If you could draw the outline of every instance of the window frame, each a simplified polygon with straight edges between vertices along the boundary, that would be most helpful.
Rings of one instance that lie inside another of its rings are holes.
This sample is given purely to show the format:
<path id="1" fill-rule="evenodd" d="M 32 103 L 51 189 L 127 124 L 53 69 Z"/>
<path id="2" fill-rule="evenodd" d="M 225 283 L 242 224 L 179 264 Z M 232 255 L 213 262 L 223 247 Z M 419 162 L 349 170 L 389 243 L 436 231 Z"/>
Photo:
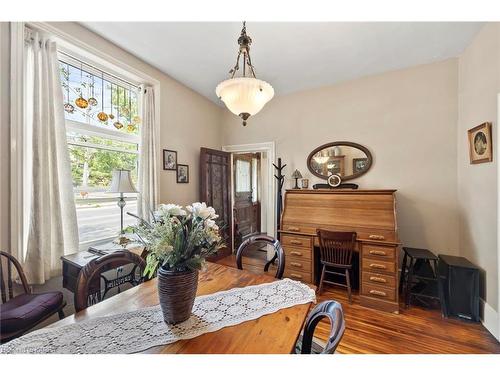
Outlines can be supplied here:
<path id="1" fill-rule="evenodd" d="M 31 28 L 48 35 L 57 42 L 59 50 L 82 61 L 92 61 L 94 66 L 103 71 L 109 72 L 118 77 L 139 87 L 145 85 L 153 87 L 155 91 L 155 124 L 159 135 L 159 125 L 161 121 L 160 105 L 161 99 L 160 81 L 142 70 L 144 63 L 135 57 L 130 58 L 132 64 L 141 68 L 139 69 L 125 62 L 119 57 L 122 50 L 117 51 L 112 48 L 109 53 L 97 48 L 95 43 L 88 38 L 86 33 L 93 33 L 80 26 L 81 35 L 75 36 L 77 31 L 69 33 L 68 28 L 63 24 L 59 25 L 46 22 L 10 22 L 11 57 L 10 65 L 11 77 L 11 91 L 10 154 L 11 198 L 10 245 L 12 253 L 20 260 L 24 260 L 28 227 L 26 223 L 26 218 L 30 210 L 25 199 L 27 169 L 25 165 L 26 153 L 24 119 L 24 73 L 23 68 L 25 59 L 24 52 L 25 28 Z M 160 145 L 160 136 L 155 141 L 157 151 Z M 110 43 L 104 40 L 104 48 L 108 44 L 113 47 Z M 80 250 L 85 249 L 80 242 Z M 141 147 L 139 142 L 139 153 Z"/>

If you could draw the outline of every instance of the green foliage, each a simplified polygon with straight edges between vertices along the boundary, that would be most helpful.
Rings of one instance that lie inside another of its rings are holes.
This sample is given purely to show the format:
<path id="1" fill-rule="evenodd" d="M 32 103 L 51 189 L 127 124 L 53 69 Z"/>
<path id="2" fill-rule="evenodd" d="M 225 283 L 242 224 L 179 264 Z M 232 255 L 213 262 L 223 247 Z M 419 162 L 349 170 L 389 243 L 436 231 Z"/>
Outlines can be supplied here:
<path id="1" fill-rule="evenodd" d="M 84 186 L 85 178 L 84 174 L 88 173 L 86 186 L 93 187 L 107 188 L 111 182 L 111 174 L 113 169 L 127 169 L 132 170 L 132 179 L 136 183 L 136 171 L 138 156 L 135 154 L 124 152 L 106 150 L 95 148 L 76 145 L 69 145 L 69 149 L 71 164 L 72 179 L 75 186 Z M 92 136 L 86 136 L 80 135 L 72 137 L 72 139 L 81 143 L 89 143 L 89 145 L 103 145 L 111 147 L 123 148 L 123 142 Z"/>
<path id="2" fill-rule="evenodd" d="M 149 278 L 153 277 L 160 265 L 169 270 L 182 271 L 189 269 L 193 270 L 202 268 L 205 262 L 205 258 L 216 253 L 218 249 L 224 245 L 219 233 L 219 229 L 214 220 L 217 216 L 212 208 L 200 203 L 195 203 L 187 208 L 188 214 L 178 206 L 168 205 L 159 211 L 160 215 L 159 220 L 153 224 L 144 224 L 136 226 L 136 232 L 145 240 L 148 251 L 147 264 L 143 274 Z M 196 207 L 201 207 L 206 211 L 196 211 Z"/>

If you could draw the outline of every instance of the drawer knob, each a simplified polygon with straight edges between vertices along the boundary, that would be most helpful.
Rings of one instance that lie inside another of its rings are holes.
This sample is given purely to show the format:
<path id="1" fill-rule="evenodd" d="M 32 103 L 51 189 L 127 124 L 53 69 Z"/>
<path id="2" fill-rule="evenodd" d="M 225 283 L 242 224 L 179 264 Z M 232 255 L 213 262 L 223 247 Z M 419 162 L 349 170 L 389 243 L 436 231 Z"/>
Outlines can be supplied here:
<path id="1" fill-rule="evenodd" d="M 293 244 L 301 245 L 302 243 L 302 241 L 298 240 L 291 240 L 290 243 Z"/>
<path id="2" fill-rule="evenodd" d="M 387 255 L 385 251 L 379 250 L 371 250 L 370 249 L 369 254 L 374 255 L 378 255 L 383 256 Z"/>
<path id="3" fill-rule="evenodd" d="M 296 267 L 302 267 L 302 264 L 297 262 L 291 262 L 290 265 Z"/>
<path id="4" fill-rule="evenodd" d="M 291 251 L 290 253 L 291 255 L 302 256 L 302 253 L 298 251 Z"/>
<path id="5" fill-rule="evenodd" d="M 301 228 L 293 226 L 289 226 L 288 229 L 289 231 L 293 231 L 297 232 L 301 230 L 299 229 Z"/>
<path id="6" fill-rule="evenodd" d="M 290 276 L 296 278 L 302 279 L 302 275 L 298 274 L 291 273 Z"/>
<path id="7" fill-rule="evenodd" d="M 381 235 L 371 234 L 373 235 L 369 235 L 370 240 L 371 239 L 378 240 L 385 240 L 385 236 Z"/>
<path id="8" fill-rule="evenodd" d="M 385 269 L 386 269 L 386 266 L 381 264 L 380 264 L 373 263 L 369 265 L 370 268 Z"/>
<path id="9" fill-rule="evenodd" d="M 384 296 L 388 295 L 385 292 L 376 290 L 370 290 L 369 293 L 373 295 Z"/>
<path id="10" fill-rule="evenodd" d="M 385 278 L 372 276 L 368 279 L 371 281 L 383 283 L 387 283 L 387 280 Z"/>

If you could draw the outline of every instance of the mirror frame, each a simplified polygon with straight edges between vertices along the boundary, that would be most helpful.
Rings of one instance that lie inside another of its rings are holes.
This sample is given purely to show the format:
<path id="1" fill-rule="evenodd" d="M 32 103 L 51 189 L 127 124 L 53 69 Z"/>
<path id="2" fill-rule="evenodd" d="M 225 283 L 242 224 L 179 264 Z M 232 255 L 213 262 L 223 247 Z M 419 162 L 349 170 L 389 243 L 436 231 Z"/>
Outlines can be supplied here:
<path id="1" fill-rule="evenodd" d="M 328 176 L 325 176 L 316 172 L 311 166 L 311 161 L 314 155 L 318 152 L 326 148 L 337 146 L 348 146 L 356 148 L 362 151 L 366 154 L 367 158 L 367 167 L 364 171 L 355 173 L 349 176 L 345 177 L 341 177 L 342 181 L 350 180 L 361 176 L 369 171 L 372 165 L 373 160 L 372 155 L 366 147 L 361 145 L 357 143 L 345 141 L 337 141 L 333 142 L 327 143 L 316 148 L 310 153 L 307 159 L 307 166 L 310 172 L 315 176 L 324 180 L 328 180 Z"/>

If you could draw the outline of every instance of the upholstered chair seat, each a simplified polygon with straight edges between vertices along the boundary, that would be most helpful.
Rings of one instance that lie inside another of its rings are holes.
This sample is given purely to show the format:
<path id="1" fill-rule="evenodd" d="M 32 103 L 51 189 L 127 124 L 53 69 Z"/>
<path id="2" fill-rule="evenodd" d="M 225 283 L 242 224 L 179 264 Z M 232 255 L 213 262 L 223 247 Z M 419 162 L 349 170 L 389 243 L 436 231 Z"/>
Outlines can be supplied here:
<path id="1" fill-rule="evenodd" d="M 26 327 L 33 326 L 60 310 L 64 304 L 63 296 L 61 292 L 50 292 L 39 294 L 23 294 L 15 297 L 0 305 L 0 318 L 1 325 L 0 329 L 3 334 L 8 334 L 22 330 Z"/>

